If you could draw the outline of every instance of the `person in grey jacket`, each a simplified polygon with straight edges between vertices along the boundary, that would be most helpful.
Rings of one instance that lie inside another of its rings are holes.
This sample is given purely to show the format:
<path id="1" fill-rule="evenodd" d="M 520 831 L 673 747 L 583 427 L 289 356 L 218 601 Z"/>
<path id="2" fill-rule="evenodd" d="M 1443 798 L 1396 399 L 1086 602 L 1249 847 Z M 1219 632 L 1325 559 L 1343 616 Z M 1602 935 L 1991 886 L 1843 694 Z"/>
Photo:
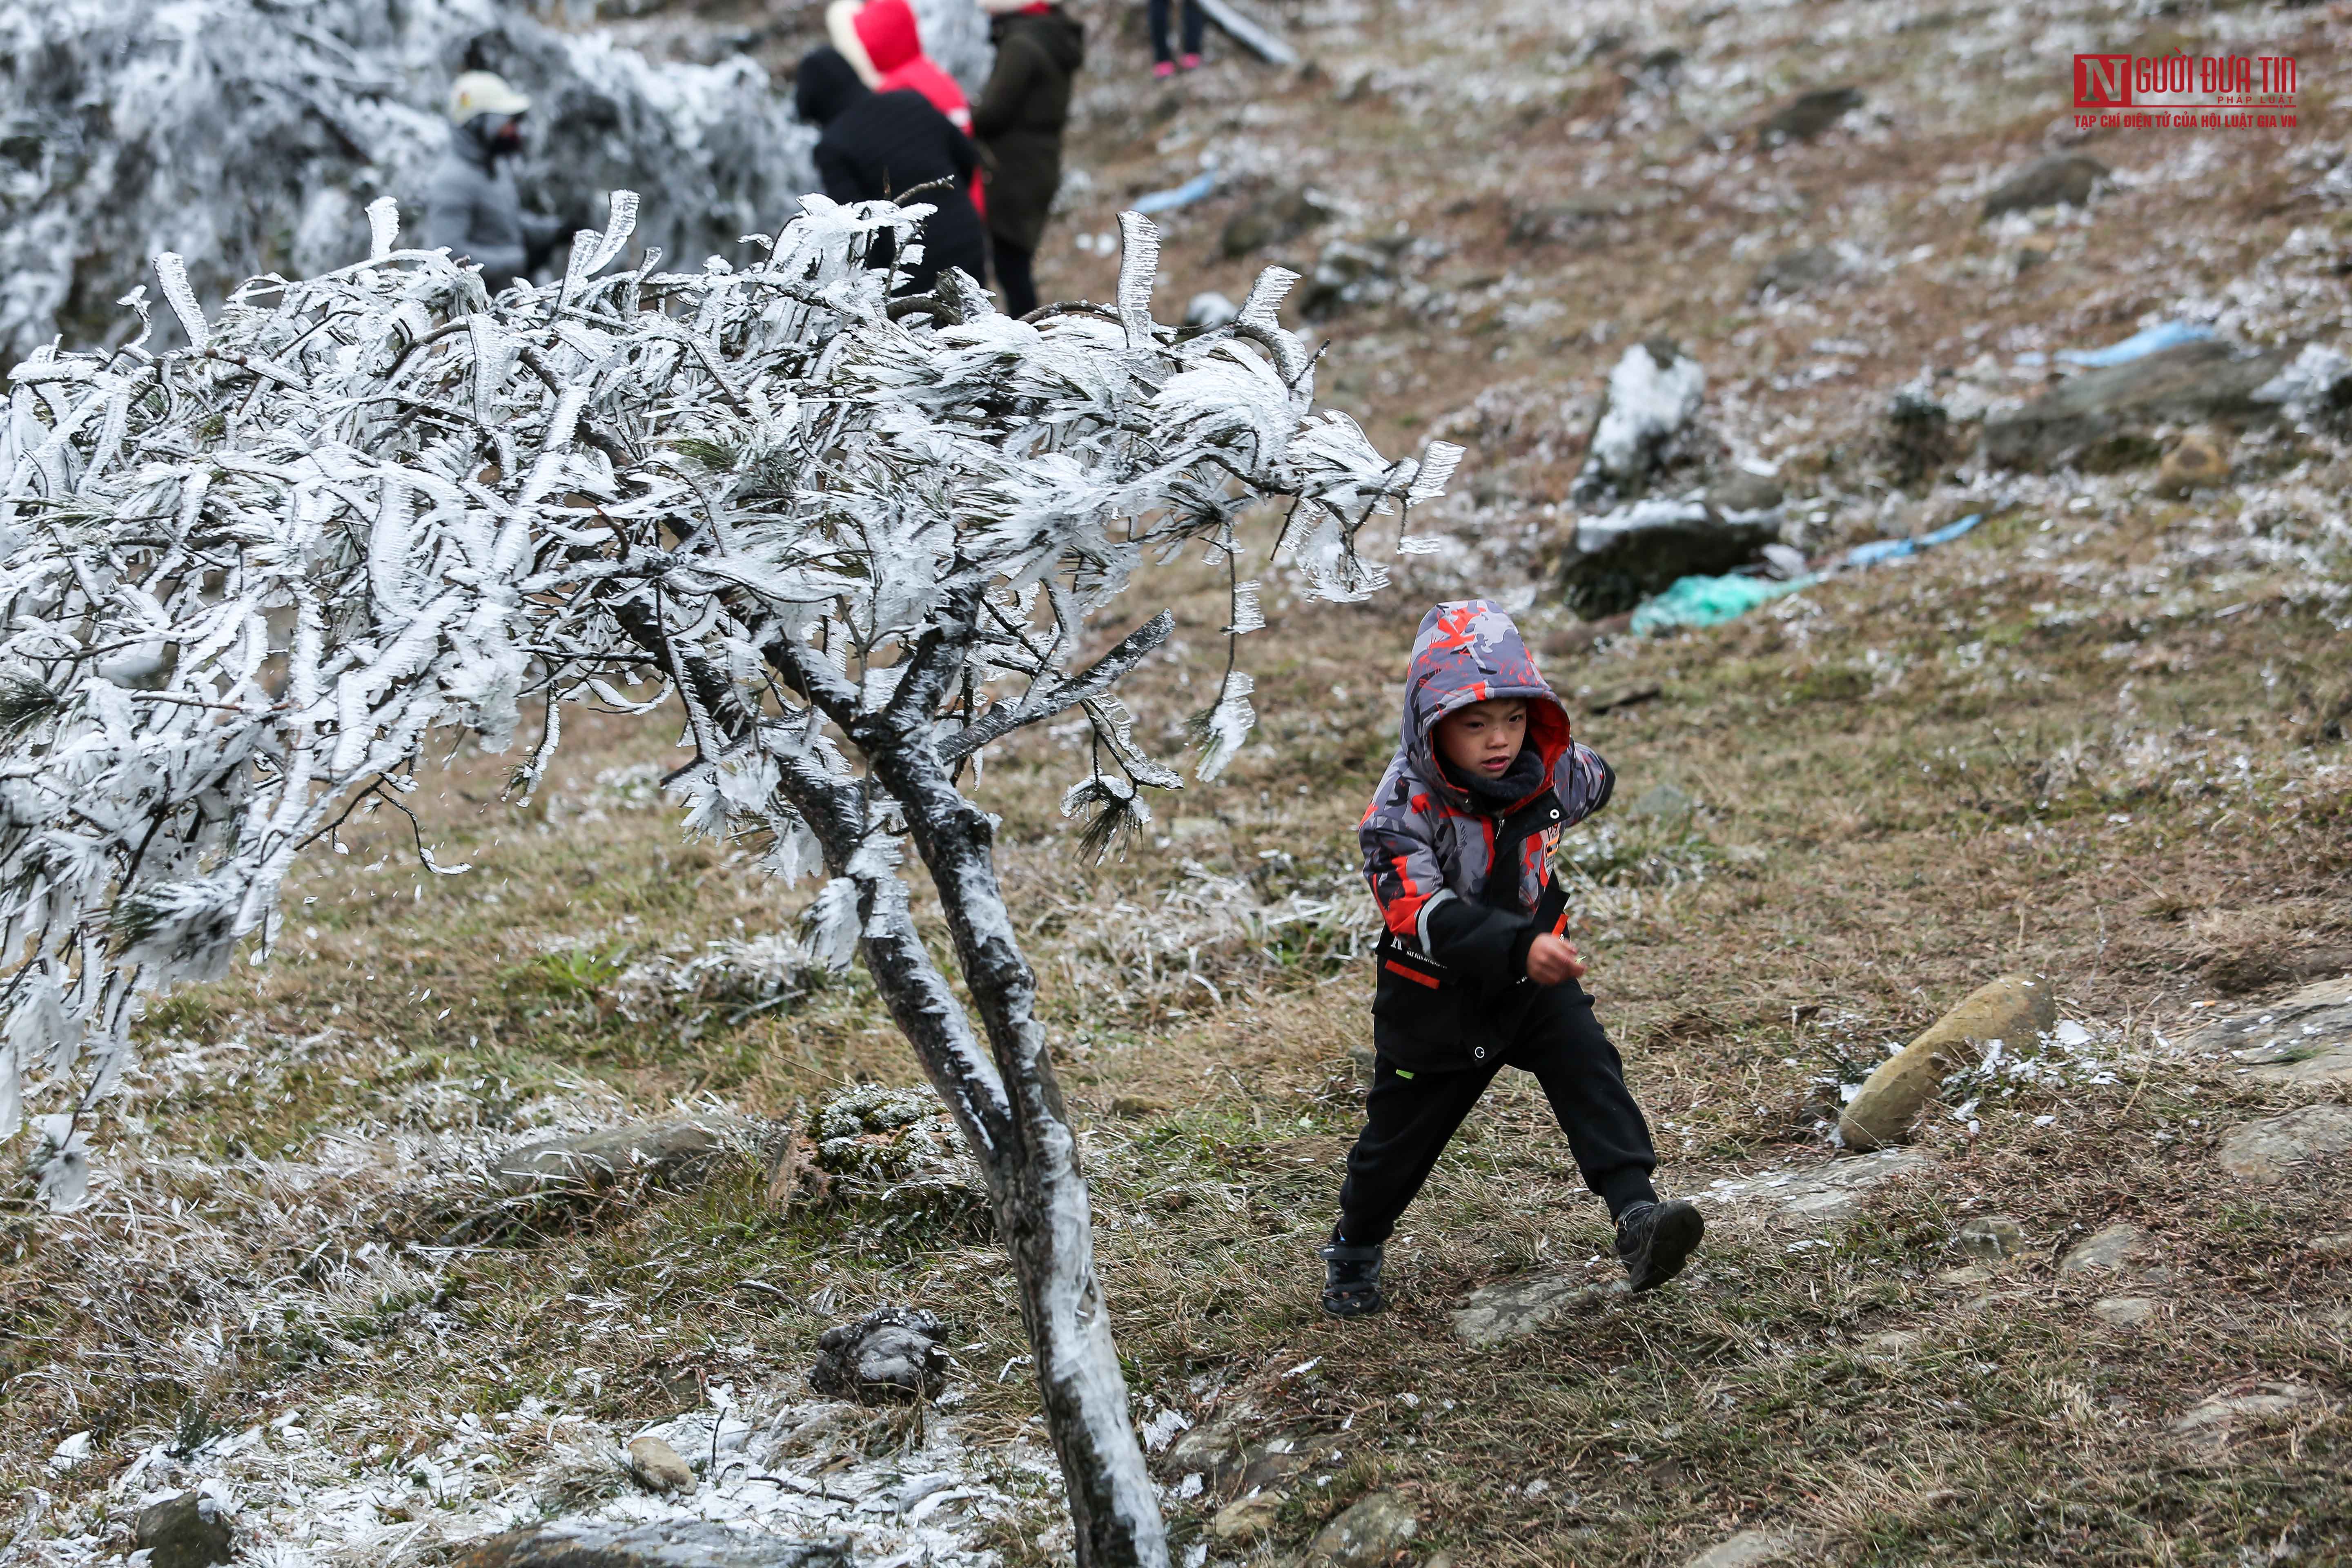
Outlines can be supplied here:
<path id="1" fill-rule="evenodd" d="M 426 248 L 446 248 L 454 258 L 479 265 L 485 286 L 494 294 L 541 268 L 562 237 L 562 220 L 523 213 L 508 158 L 521 147 L 520 119 L 531 101 L 494 73 L 471 70 L 453 82 L 448 111 L 453 126 L 449 147 L 428 184 Z"/>

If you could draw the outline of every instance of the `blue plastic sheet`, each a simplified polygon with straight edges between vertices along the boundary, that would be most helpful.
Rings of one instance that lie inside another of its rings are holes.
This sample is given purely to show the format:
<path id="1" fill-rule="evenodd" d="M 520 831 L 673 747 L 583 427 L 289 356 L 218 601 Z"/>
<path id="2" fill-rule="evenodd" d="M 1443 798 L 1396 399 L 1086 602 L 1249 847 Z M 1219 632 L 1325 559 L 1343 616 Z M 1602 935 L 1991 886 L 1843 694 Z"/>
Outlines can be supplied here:
<path id="1" fill-rule="evenodd" d="M 1181 207 L 1205 198 L 1216 189 L 1217 176 L 1215 170 L 1208 170 L 1178 187 L 1149 193 L 1138 198 L 1130 205 L 1132 210 L 1147 216 Z"/>
<path id="2" fill-rule="evenodd" d="M 1922 550 L 1949 542 L 1964 535 L 1982 521 L 1982 513 L 1968 515 L 1944 527 L 1914 538 L 1873 541 L 1853 548 L 1840 560 L 1839 564 L 1850 568 L 1869 566 L 1889 560 L 1906 557 Z"/>
<path id="3" fill-rule="evenodd" d="M 1708 626 L 1734 620 L 1763 604 L 1815 584 L 1819 577 L 1808 576 L 1788 581 L 1735 575 L 1683 577 L 1636 608 L 1630 627 L 1636 636 L 1677 628 Z"/>
<path id="4" fill-rule="evenodd" d="M 2171 321 L 2149 327 L 2104 349 L 2086 351 L 2059 351 L 2053 357 L 2061 362 L 2084 367 L 2099 368 L 2128 363 L 2155 353 L 2188 342 L 2209 340 L 2216 336 L 2210 328 L 2200 324 Z"/>
<path id="5" fill-rule="evenodd" d="M 1821 582 L 1820 574 L 1785 581 L 1735 575 L 1684 577 L 1635 608 L 1630 628 L 1636 636 L 1679 628 L 1710 626 L 1734 620 L 1764 604 Z M 1834 563 L 1838 568 L 1860 568 L 1903 557 L 1959 539 L 1983 521 L 1983 513 L 1973 513 L 1916 538 L 1873 541 L 1853 548 Z"/>

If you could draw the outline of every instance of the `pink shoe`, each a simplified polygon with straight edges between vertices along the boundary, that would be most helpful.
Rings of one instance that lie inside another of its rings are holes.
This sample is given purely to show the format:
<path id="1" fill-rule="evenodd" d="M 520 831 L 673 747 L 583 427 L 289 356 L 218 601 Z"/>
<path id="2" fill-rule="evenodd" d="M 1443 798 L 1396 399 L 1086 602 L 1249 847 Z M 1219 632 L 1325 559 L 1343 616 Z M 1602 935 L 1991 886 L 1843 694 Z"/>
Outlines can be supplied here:
<path id="1" fill-rule="evenodd" d="M 1162 60 L 1155 63 L 1152 73 L 1155 79 L 1164 79 L 1172 77 L 1176 70 L 1176 67 L 1173 62 Z"/>
<path id="2" fill-rule="evenodd" d="M 1181 68 L 1186 71 L 1190 71 L 1199 68 L 1202 63 L 1202 57 L 1196 53 L 1181 56 Z"/>

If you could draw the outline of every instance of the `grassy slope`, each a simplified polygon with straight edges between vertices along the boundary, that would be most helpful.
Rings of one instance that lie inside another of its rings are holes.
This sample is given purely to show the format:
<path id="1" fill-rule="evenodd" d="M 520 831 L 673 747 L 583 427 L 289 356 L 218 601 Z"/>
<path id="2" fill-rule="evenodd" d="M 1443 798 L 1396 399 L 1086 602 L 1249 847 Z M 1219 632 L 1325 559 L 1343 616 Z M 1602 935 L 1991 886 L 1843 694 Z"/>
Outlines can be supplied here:
<path id="1" fill-rule="evenodd" d="M 1287 85 L 1225 67 L 1156 109 L 1127 41 L 1105 47 L 1075 154 L 1103 196 L 1061 232 L 1097 230 L 1124 193 L 1177 180 L 1210 148 L 1243 168 L 1294 172 L 1452 247 L 1429 268 L 1442 312 L 1343 319 L 1323 385 L 1398 447 L 1443 413 L 1477 446 L 1450 520 L 1464 550 L 1365 606 L 1310 608 L 1273 593 L 1254 655 L 1266 730 L 1223 784 L 1166 804 L 1161 837 L 1097 868 L 1075 864 L 1054 805 L 1075 757 L 1040 735 L 987 778 L 1096 1172 L 1105 1269 L 1135 1385 L 1202 1416 L 1249 1396 L 1270 1429 L 1345 1431 L 1343 1468 L 1294 1492 L 1276 1543 L 1290 1548 L 1357 1489 L 1399 1484 L 1460 1563 L 1676 1563 L 1744 1521 L 1821 1529 L 1842 1562 L 2190 1562 L 2352 1552 L 2344 1488 L 2352 1272 L 2301 1245 L 2346 1225 L 2346 1173 L 2247 1189 L 2210 1163 L 2218 1129 L 2295 1099 L 2177 1048 L 2200 1002 L 2265 994 L 2352 948 L 2352 755 L 2309 723 L 2347 668 L 2312 566 L 2345 470 L 2325 449 L 2247 451 L 2248 488 L 2172 502 L 2134 475 L 2017 487 L 1969 542 L 1923 562 L 1837 583 L 1737 628 L 1547 659 L 1562 689 L 1663 686 L 1662 699 L 1584 723 L 1635 795 L 1669 781 L 1703 803 L 1687 833 L 1624 820 L 1583 840 L 1591 981 L 1660 1131 L 1673 1186 L 1813 1159 L 1832 1080 L 2000 969 L 2046 970 L 2072 1014 L 2113 1037 L 2122 1081 L 1987 1097 L 1976 1132 L 1932 1115 L 1921 1138 L 1940 1162 L 1806 1248 L 1751 1220 L 1725 1224 L 1684 1286 L 1502 1353 L 1464 1354 L 1444 1316 L 1459 1291 L 1525 1265 L 1591 1258 L 1605 1234 L 1529 1084 L 1500 1085 L 1408 1222 L 1390 1318 L 1343 1329 L 1314 1314 L 1311 1247 L 1326 1223 L 1365 1002 L 1349 826 L 1389 743 L 1395 665 L 1430 596 L 1527 583 L 1600 375 L 1624 341 L 1671 329 L 1708 361 L 1722 428 L 1820 498 L 1817 538 L 1900 530 L 1979 504 L 1956 489 L 1892 498 L 1870 418 L 1923 363 L 1968 368 L 1997 396 L 2014 350 L 2121 335 L 2142 313 L 2241 279 L 2236 328 L 2260 339 L 2314 329 L 2342 305 L 2328 267 L 2266 261 L 2298 224 L 2330 231 L 2269 140 L 2094 146 L 2139 179 L 2085 224 L 1980 234 L 1972 197 L 2058 113 L 2059 47 L 1983 12 L 1930 17 L 1852 5 L 1696 16 L 1412 9 L 1300 14 L 1328 79 Z M 88 1527 L 121 1460 L 201 1411 L 231 1427 L 362 1393 L 336 1434 L 361 1468 L 430 1448 L 460 1413 L 561 1397 L 614 1417 L 669 1413 L 704 1379 L 791 1378 L 825 1323 L 870 1300 L 915 1298 L 960 1319 L 984 1372 L 1021 1349 L 989 1247 L 878 1243 L 839 1216 L 778 1212 L 751 1161 L 526 1247 L 429 1258 L 394 1245 L 470 1152 L 702 1096 L 777 1117 L 851 1075 L 912 1076 L 867 987 L 852 975 L 790 1011 L 697 1036 L 618 1012 L 612 980 L 635 955 L 782 927 L 799 900 L 618 801 L 590 816 L 497 804 L 495 762 L 460 757 L 423 815 L 465 879 L 418 878 L 392 824 L 301 870 L 276 962 L 165 1005 L 104 1204 L 65 1225 L 11 1215 L 0 1248 L 0 1486 L 42 1485 Z M 2148 1227 L 2170 1272 L 2147 1329 L 2110 1329 L 2053 1258 L 2075 1236 L 2120 1218 Z M 1677 204 L 1583 248 L 1507 248 L 1505 208 L 1591 183 L 1673 183 Z M 1892 117 L 1765 159 L 1710 142 L 1798 86 L 1859 79 Z M 1147 731 L 1201 704 L 1223 616 L 1204 574 L 1176 569 L 1150 585 L 1179 604 L 1189 656 L 1151 665 L 1132 699 Z M 1748 273 L 1781 247 L 1837 237 L 1913 263 L 1784 308 L 1747 302 Z M 2092 11 L 2075 27 L 2115 47 L 2302 29 L 2305 81 L 2326 82 L 2334 15 L 2231 12 L 2146 24 Z M 2301 1382 L 2334 1399 L 2200 1451 L 2166 1435 L 2197 1399 L 2263 1382 Z M 1664 42 L 1687 50 L 1691 85 L 1598 135 L 1617 66 Z M 673 758 L 660 727 L 582 724 L 565 772 L 576 799 L 604 767 Z M 1171 221 L 1171 271 L 1184 287 L 1245 279 L 1208 251 L 1243 191 Z M 1990 1279 L 1951 1279 L 1954 1227 L 1981 1213 L 2016 1218 L 2030 1245 Z M 1028 1394 L 982 1377 L 970 1391 L 975 1431 L 1020 1435 Z M 1969 93 L 1937 62 L 1970 45 L 2011 48 L 2011 76 Z M 1108 263 L 1048 244 L 1048 291 L 1107 293 Z M 60 1479 L 40 1463 L 61 1436 L 90 1427 L 103 1461 Z M 1335 909 L 1268 931 L 1250 909 Z M 2013 281 L 2021 245 L 2053 258 Z"/>

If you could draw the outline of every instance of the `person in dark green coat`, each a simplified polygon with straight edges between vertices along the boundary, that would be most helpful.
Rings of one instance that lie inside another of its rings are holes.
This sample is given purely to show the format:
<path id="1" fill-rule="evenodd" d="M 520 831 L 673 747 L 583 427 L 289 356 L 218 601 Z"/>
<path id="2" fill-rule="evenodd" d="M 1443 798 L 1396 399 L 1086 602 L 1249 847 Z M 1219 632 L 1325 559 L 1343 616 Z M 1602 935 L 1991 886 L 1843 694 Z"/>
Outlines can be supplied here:
<path id="1" fill-rule="evenodd" d="M 992 162 L 987 182 L 987 219 L 997 275 L 1009 313 L 1024 316 L 1038 306 L 1032 263 L 1060 183 L 1062 141 L 1070 109 L 1073 79 L 1083 59 L 1083 26 L 1060 7 L 1045 0 L 980 0 L 993 17 L 991 31 L 996 52 L 993 69 L 972 112 L 972 132 Z"/>

